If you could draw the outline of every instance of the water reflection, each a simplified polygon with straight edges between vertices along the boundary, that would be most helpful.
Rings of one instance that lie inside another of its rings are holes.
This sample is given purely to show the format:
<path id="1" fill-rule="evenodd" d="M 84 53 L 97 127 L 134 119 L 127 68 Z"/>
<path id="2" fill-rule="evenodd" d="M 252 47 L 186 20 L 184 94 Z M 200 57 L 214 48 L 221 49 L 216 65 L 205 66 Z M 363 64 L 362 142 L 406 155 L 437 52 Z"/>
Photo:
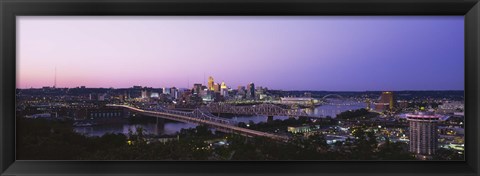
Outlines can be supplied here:
<path id="1" fill-rule="evenodd" d="M 107 133 L 119 134 L 119 133 L 127 135 L 130 129 L 131 131 L 135 132 L 137 128 L 141 127 L 146 134 L 159 135 L 172 135 L 178 132 L 182 129 L 194 128 L 198 125 L 193 124 L 185 123 L 168 122 L 163 125 L 157 125 L 156 123 L 140 124 L 116 124 L 104 125 L 88 127 L 74 127 L 74 131 L 78 133 L 83 134 L 87 136 L 101 136 Z"/>
<path id="2" fill-rule="evenodd" d="M 363 108 L 366 108 L 366 104 L 364 103 L 351 103 L 347 105 L 325 105 L 319 106 L 315 108 L 314 109 L 310 108 L 305 109 L 306 113 L 310 115 L 325 117 L 328 116 L 332 117 L 336 117 L 337 114 L 350 110 L 355 110 Z"/>

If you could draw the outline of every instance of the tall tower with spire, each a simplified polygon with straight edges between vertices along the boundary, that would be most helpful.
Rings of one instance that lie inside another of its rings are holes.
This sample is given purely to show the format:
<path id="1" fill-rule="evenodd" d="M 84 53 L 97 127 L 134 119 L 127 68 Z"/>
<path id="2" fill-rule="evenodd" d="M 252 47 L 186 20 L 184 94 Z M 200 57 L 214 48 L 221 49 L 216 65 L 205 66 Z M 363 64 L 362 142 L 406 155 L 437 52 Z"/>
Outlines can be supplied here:
<path id="1" fill-rule="evenodd" d="M 53 88 L 56 88 L 57 74 L 57 70 L 55 66 L 54 73 L 54 83 Z"/>

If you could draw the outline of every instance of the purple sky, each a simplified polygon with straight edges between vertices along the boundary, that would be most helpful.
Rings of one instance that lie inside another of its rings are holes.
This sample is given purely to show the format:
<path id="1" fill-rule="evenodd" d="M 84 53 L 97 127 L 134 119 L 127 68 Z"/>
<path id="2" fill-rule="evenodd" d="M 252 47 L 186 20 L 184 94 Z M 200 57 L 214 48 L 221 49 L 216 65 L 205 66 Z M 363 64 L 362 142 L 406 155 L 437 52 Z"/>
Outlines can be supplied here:
<path id="1" fill-rule="evenodd" d="M 44 17 L 22 16 L 17 18 L 17 87 L 22 88 L 49 86 L 54 85 L 54 71 L 57 67 L 57 87 L 129 87 L 136 85 L 155 87 L 187 87 L 187 84 L 202 83 L 211 75 L 218 82 L 224 81 L 233 88 L 253 82 L 258 86 L 265 86 L 272 89 L 295 90 L 345 90 L 354 91 L 377 90 L 464 90 L 464 16 L 404 17 L 393 16 L 375 17 L 329 16 L 307 17 Z"/>

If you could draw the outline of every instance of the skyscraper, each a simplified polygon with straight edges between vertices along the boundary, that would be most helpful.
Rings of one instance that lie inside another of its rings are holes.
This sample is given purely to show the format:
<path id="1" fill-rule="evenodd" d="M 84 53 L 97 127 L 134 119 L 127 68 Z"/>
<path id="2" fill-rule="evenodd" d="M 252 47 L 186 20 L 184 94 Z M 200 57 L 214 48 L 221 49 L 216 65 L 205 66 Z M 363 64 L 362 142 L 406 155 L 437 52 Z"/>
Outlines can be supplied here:
<path id="1" fill-rule="evenodd" d="M 248 84 L 247 87 L 247 98 L 254 99 L 255 99 L 255 86 L 253 82 L 252 82 Z"/>
<path id="2" fill-rule="evenodd" d="M 407 119 L 409 122 L 410 131 L 409 138 L 409 151 L 415 154 L 417 158 L 422 160 L 431 159 L 435 153 L 437 148 L 438 138 L 437 133 L 437 123 L 440 117 L 432 112 L 417 112 L 412 114 L 407 114 Z"/>
<path id="3" fill-rule="evenodd" d="M 228 96 L 228 88 L 225 83 L 226 82 L 222 82 L 221 85 L 220 89 L 221 87 L 220 94 L 225 97 Z"/>
<path id="4" fill-rule="evenodd" d="M 149 98 L 149 93 L 147 89 L 143 89 L 142 91 L 141 89 L 141 97 L 142 99 Z"/>
<path id="5" fill-rule="evenodd" d="M 170 90 L 170 96 L 175 99 L 177 99 L 178 98 L 178 94 L 179 92 L 177 88 L 176 87 L 172 87 Z"/>
<path id="6" fill-rule="evenodd" d="M 246 93 L 246 91 L 245 86 L 238 86 L 237 90 L 237 94 L 241 96 L 243 99 L 245 97 Z"/>
<path id="7" fill-rule="evenodd" d="M 194 85 L 193 90 L 193 94 L 198 95 L 199 95 L 202 90 L 202 84 L 197 84 L 199 83 L 195 84 Z"/>
<path id="8" fill-rule="evenodd" d="M 171 93 L 171 88 L 165 87 L 163 89 L 163 94 L 168 95 L 172 94 Z"/>
<path id="9" fill-rule="evenodd" d="M 221 89 L 227 89 L 227 87 L 226 83 L 222 81 L 221 85 Z"/>
<path id="10" fill-rule="evenodd" d="M 214 91 L 214 78 L 211 76 L 209 76 L 208 81 L 208 90 Z"/>
<path id="11" fill-rule="evenodd" d="M 213 91 L 217 93 L 219 93 L 221 90 L 221 85 L 217 83 L 213 85 Z"/>

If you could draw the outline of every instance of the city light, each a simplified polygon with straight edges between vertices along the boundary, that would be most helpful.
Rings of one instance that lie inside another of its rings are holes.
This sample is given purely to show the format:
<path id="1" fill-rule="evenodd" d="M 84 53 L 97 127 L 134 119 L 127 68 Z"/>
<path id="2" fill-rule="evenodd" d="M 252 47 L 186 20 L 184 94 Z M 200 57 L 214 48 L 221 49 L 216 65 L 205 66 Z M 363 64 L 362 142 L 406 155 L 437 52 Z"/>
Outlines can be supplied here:
<path id="1" fill-rule="evenodd" d="M 296 17 L 285 21 L 266 18 L 257 19 L 246 17 L 235 20 L 213 17 L 212 21 L 203 17 L 174 21 L 152 18 L 135 22 L 135 28 L 121 20 L 96 23 L 80 20 L 75 25 L 62 20 L 51 23 L 63 30 L 33 23 L 30 17 L 20 17 L 27 20 L 19 24 L 19 50 L 17 88 L 15 92 L 18 151 L 26 155 L 17 155 L 21 160 L 44 159 L 125 160 L 355 160 L 463 160 L 465 156 L 465 106 L 463 49 L 451 46 L 463 44 L 464 24 L 453 27 L 451 23 L 435 20 L 410 23 L 404 17 L 393 26 L 392 20 L 374 20 L 363 18 L 369 25 L 356 26 L 359 30 L 353 35 L 346 33 L 352 26 L 349 21 L 326 23 L 318 18 L 302 18 L 299 23 Z M 71 32 L 69 40 L 57 37 Z M 436 40 L 447 35 L 454 41 Z M 379 30 L 370 26 L 377 24 L 386 27 Z M 379 34 L 388 34 L 389 37 L 374 38 Z M 464 22 L 463 17 L 458 17 L 457 23 Z M 426 40 L 430 49 L 425 50 Z M 271 29 L 283 29 L 273 33 Z M 446 29 L 446 33 L 436 31 Z M 53 47 L 57 52 L 49 52 Z"/>

